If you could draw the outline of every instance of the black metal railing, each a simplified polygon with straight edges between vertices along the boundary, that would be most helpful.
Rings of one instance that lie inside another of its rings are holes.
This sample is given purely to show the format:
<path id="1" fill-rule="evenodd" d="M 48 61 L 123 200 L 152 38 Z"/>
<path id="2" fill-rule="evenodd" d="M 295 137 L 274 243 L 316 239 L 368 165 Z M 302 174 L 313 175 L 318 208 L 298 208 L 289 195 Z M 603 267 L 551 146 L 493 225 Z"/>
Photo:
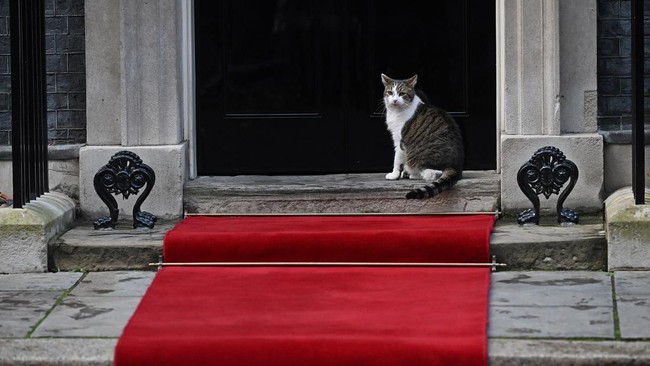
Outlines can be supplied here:
<path id="1" fill-rule="evenodd" d="M 12 97 L 12 153 L 14 208 L 21 208 L 24 204 L 48 191 L 47 129 L 46 108 L 46 72 L 45 67 L 44 0 L 10 0 L 11 77 Z"/>
<path id="2" fill-rule="evenodd" d="M 645 178 L 644 174 L 645 166 L 645 144 L 644 121 L 644 40 L 644 0 L 632 0 L 632 112 L 632 186 L 636 205 L 645 204 Z"/>

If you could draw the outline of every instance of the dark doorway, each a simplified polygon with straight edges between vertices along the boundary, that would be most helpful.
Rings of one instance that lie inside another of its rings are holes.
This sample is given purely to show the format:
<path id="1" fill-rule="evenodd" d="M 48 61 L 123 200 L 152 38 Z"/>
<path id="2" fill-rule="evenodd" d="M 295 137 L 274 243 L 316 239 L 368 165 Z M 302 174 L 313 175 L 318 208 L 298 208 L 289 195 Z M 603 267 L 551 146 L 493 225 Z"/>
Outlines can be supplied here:
<path id="1" fill-rule="evenodd" d="M 398 2 L 367 0 L 310 1 L 306 0 L 195 0 L 196 35 L 197 155 L 199 175 L 265 174 L 311 174 L 357 172 L 386 172 L 392 167 L 392 143 L 383 121 L 381 101 L 382 88 L 380 72 L 395 78 L 406 78 L 418 73 L 419 86 L 431 102 L 449 111 L 458 121 L 464 132 L 467 155 L 465 169 L 494 169 L 496 165 L 496 120 L 495 13 L 494 2 L 481 0 L 467 1 L 450 0 L 430 2 L 412 0 Z"/>

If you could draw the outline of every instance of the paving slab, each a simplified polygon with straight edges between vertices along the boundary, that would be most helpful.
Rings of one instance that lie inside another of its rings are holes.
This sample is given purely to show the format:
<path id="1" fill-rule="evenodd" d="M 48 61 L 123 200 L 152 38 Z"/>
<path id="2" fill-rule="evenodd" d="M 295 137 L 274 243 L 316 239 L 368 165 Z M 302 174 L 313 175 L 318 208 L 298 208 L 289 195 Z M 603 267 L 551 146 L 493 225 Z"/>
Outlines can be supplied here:
<path id="1" fill-rule="evenodd" d="M 593 338 L 614 339 L 615 335 L 614 328 L 613 311 L 611 307 L 592 307 L 581 309 L 570 307 L 546 306 L 525 306 L 521 307 L 515 306 L 491 306 L 490 313 L 489 337 L 532 338 Z"/>
<path id="2" fill-rule="evenodd" d="M 37 273 L 33 274 L 10 274 L 0 275 L 0 337 L 25 337 L 31 332 L 35 325 L 43 319 L 67 290 L 74 286 L 83 274 L 79 273 Z"/>
<path id="3" fill-rule="evenodd" d="M 589 306 L 600 306 L 613 307 L 611 276 L 605 272 L 568 271 L 563 272 L 529 271 L 505 271 L 491 274 L 491 293 L 490 304 L 497 306 L 565 306 L 578 308 Z"/>
<path id="4" fill-rule="evenodd" d="M 45 319 L 33 333 L 33 337 L 119 337 L 129 319 L 135 310 L 140 301 L 140 297 L 68 297 Z"/>
<path id="5" fill-rule="evenodd" d="M 37 323 L 46 316 L 47 312 L 53 308 L 59 298 L 63 295 L 63 291 L 31 291 L 27 292 L 15 291 L 2 291 L 0 294 L 0 336 L 5 337 L 26 337 Z"/>
<path id="6" fill-rule="evenodd" d="M 127 271 L 118 272 L 93 272 L 88 274 L 71 293 L 52 312 L 32 334 L 36 337 L 118 337 L 139 303 L 142 296 L 155 276 L 155 272 Z"/>
<path id="7" fill-rule="evenodd" d="M 650 339 L 650 272 L 615 272 L 615 286 L 621 336 L 624 339 Z"/>
<path id="8" fill-rule="evenodd" d="M 611 279 L 607 273 L 599 272 L 536 272 L 507 272 L 495 273 L 492 277 L 489 336 L 520 338 L 534 337 L 553 338 L 601 338 L 614 339 L 615 331 Z"/>
<path id="9" fill-rule="evenodd" d="M 627 341 L 613 340 L 612 279 L 610 274 L 602 272 L 561 272 L 528 271 L 524 272 L 496 272 L 492 276 L 489 341 L 489 365 L 494 366 L 534 365 L 538 366 L 601 365 L 650 365 L 650 343 L 648 339 Z M 22 295 L 27 305 L 38 300 L 38 294 L 59 293 L 68 295 L 54 309 L 28 339 L 22 334 L 16 336 L 0 335 L 0 365 L 112 365 L 114 348 L 118 337 L 155 274 L 151 272 L 131 271 L 109 272 L 39 274 L 35 277 L 19 275 L 10 282 L 8 276 L 0 276 L 1 293 Z M 629 313 L 630 322 L 639 321 L 641 329 L 646 328 L 643 318 L 643 303 L 648 297 L 649 272 L 618 272 L 614 274 L 623 339 L 645 337 L 625 335 L 625 315 Z M 0 315 L 0 325 L 10 324 L 8 319 L 17 319 L 19 315 L 15 310 Z M 55 291 L 46 291 L 42 288 L 50 280 Z M 42 318 L 26 321 L 31 326 L 37 325 Z M 60 279 L 68 277 L 65 281 L 53 281 L 58 275 Z M 41 278 L 40 285 L 30 280 Z M 628 301 L 633 307 L 620 306 Z M 20 292 L 19 288 L 32 290 Z"/>
<path id="10" fill-rule="evenodd" d="M 74 297 L 95 297 L 99 296 L 106 297 L 119 297 L 123 296 L 130 297 L 142 297 L 155 276 L 156 272 L 132 271 L 112 271 L 110 272 L 89 272 L 75 288 L 70 295 Z"/>

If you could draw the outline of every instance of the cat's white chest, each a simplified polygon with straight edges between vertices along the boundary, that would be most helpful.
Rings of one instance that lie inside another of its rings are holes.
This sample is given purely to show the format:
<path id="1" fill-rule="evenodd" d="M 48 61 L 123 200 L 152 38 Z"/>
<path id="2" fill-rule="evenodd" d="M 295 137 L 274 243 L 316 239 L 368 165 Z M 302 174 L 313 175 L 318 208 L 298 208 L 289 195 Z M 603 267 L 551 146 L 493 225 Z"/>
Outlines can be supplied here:
<path id="1" fill-rule="evenodd" d="M 412 102 L 405 108 L 396 108 L 388 105 L 386 109 L 386 123 L 389 130 L 392 134 L 394 139 L 398 140 L 401 136 L 401 132 L 402 128 L 407 121 L 413 117 L 418 106 L 421 102 L 417 95 Z"/>

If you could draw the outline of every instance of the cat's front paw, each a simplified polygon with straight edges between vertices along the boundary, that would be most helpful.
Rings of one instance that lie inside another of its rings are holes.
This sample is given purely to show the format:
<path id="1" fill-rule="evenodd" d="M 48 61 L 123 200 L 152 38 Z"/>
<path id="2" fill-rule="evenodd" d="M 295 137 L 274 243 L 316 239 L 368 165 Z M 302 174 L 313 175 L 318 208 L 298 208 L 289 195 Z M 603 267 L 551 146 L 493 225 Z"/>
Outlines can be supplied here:
<path id="1" fill-rule="evenodd" d="M 388 180 L 396 180 L 400 178 L 401 172 L 399 171 L 393 171 L 393 172 L 386 174 L 385 178 Z"/>

